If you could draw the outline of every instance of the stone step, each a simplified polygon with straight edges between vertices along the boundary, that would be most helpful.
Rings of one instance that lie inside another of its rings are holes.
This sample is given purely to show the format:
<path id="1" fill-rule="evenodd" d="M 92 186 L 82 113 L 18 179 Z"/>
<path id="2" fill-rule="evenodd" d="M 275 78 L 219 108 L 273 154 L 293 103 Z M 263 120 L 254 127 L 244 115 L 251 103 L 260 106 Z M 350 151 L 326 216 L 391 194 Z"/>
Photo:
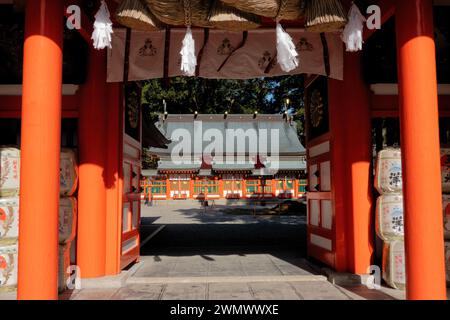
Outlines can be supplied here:
<path id="1" fill-rule="evenodd" d="M 213 277 L 215 276 L 195 277 L 128 277 L 126 280 L 126 284 L 156 284 L 189 283 L 246 283 L 269 282 L 313 282 L 318 281 L 327 282 L 327 278 L 319 275 L 296 275 L 294 276 L 221 276 Z"/>

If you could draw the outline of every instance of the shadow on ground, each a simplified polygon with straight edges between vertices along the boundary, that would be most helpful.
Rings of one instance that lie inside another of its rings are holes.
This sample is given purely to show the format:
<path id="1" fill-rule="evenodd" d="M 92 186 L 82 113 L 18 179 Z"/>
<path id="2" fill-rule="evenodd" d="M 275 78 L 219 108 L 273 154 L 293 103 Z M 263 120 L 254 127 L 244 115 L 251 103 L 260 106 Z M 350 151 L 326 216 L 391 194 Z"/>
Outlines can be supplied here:
<path id="1" fill-rule="evenodd" d="M 141 248 L 141 256 L 144 263 L 150 265 L 145 274 L 149 276 L 172 276 L 178 274 L 178 268 L 184 270 L 185 275 L 207 274 L 213 268 L 220 267 L 220 274 L 231 275 L 256 275 L 261 274 L 280 275 L 317 274 L 306 260 L 306 218 L 298 216 L 246 215 L 230 215 L 223 212 L 228 206 L 217 206 L 206 210 L 202 208 L 177 208 L 171 211 L 172 218 L 165 217 L 164 221 L 173 223 L 164 223 L 165 228 L 155 236 Z M 141 238 L 143 238 L 160 225 L 154 215 L 153 217 L 142 218 Z M 203 272 L 197 271 L 195 267 L 204 268 Z M 166 268 L 173 267 L 172 273 Z M 165 212 L 160 212 L 163 217 Z M 155 267 L 159 264 L 160 268 Z"/>

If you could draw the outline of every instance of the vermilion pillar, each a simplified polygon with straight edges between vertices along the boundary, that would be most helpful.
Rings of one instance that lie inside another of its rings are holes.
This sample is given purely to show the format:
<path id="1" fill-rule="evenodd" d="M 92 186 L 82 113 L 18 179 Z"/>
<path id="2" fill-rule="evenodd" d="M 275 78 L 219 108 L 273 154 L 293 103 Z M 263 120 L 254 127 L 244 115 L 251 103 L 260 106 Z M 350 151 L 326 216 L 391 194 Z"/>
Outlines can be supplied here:
<path id="1" fill-rule="evenodd" d="M 334 148 L 332 154 L 332 163 L 334 175 L 332 181 L 333 185 L 336 236 L 336 267 L 339 271 L 344 270 L 357 274 L 366 274 L 372 262 L 374 236 L 372 218 L 372 183 L 370 178 L 371 174 L 371 119 L 367 85 L 363 82 L 361 59 L 360 54 L 344 53 L 344 81 L 329 80 L 329 87 L 330 123 Z"/>
<path id="2" fill-rule="evenodd" d="M 107 122 L 106 103 L 107 99 L 106 78 L 106 52 L 91 49 L 89 56 L 89 68 L 87 82 L 82 86 L 80 94 L 81 98 L 79 110 L 79 179 L 78 202 L 78 226 L 77 249 L 77 263 L 80 268 L 82 278 L 90 278 L 104 276 L 106 271 L 106 195 L 107 169 L 106 158 L 107 154 L 106 131 Z"/>
<path id="3" fill-rule="evenodd" d="M 20 223 L 19 230 L 18 298 L 19 299 L 57 299 L 58 249 L 59 168 L 60 148 L 62 72 L 63 4 L 60 0 L 35 0 L 26 2 L 25 38 L 24 48 L 22 112 L 21 157 Z"/>
<path id="4" fill-rule="evenodd" d="M 436 71 L 435 48 L 433 32 L 433 3 L 429 0 L 398 0 L 396 12 L 398 61 L 399 67 L 399 87 L 401 134 L 401 140 L 403 160 L 403 175 L 405 222 L 405 236 L 407 291 L 407 299 L 446 299 L 442 212 L 441 183 L 439 152 L 438 105 Z"/>
<path id="5" fill-rule="evenodd" d="M 346 211 L 347 232 L 348 266 L 350 271 L 357 274 L 365 274 L 372 263 L 372 259 L 374 244 L 374 225 L 372 221 L 372 181 L 371 177 L 372 145 L 371 116 L 369 98 L 369 90 L 363 79 L 361 54 L 344 53 L 344 84 L 343 93 L 346 98 L 342 99 L 342 109 L 345 119 L 345 172 L 348 184 L 345 193 L 347 206 Z"/>
<path id="6" fill-rule="evenodd" d="M 107 93 L 108 101 L 106 110 L 107 126 L 107 139 L 106 143 L 107 153 L 107 177 L 105 180 L 107 189 L 106 200 L 106 275 L 114 275 L 120 273 L 121 240 L 122 230 L 122 191 L 121 186 L 123 184 L 120 172 L 122 165 L 122 146 L 123 136 L 121 123 L 122 123 L 121 91 L 122 85 L 119 83 L 111 83 L 107 85 Z"/>

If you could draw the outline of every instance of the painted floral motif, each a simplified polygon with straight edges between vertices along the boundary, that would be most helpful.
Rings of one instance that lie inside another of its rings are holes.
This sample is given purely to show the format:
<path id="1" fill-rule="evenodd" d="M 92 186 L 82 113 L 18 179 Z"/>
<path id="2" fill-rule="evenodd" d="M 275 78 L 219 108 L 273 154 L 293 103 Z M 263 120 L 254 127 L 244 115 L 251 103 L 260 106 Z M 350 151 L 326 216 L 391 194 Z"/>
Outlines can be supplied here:
<path id="1" fill-rule="evenodd" d="M 8 233 L 10 229 L 11 229 L 14 222 L 14 208 L 12 207 L 7 207 L 8 213 L 2 208 L 0 208 L 0 238 L 5 237 Z M 2 232 L 3 229 L 3 234 Z"/>
<path id="2" fill-rule="evenodd" d="M 405 283 L 405 267 L 404 254 L 403 252 L 399 252 L 395 254 L 394 258 L 395 278 L 395 282 L 400 283 Z"/>
<path id="3" fill-rule="evenodd" d="M 5 256 L 0 256 L 0 286 L 2 286 L 7 285 L 10 278 L 12 277 L 14 269 L 14 255 L 12 254 L 7 254 L 8 260 L 5 259 Z"/>
<path id="4" fill-rule="evenodd" d="M 0 270 L 3 270 L 7 268 L 7 263 L 4 257 L 2 256 L 0 256 Z"/>

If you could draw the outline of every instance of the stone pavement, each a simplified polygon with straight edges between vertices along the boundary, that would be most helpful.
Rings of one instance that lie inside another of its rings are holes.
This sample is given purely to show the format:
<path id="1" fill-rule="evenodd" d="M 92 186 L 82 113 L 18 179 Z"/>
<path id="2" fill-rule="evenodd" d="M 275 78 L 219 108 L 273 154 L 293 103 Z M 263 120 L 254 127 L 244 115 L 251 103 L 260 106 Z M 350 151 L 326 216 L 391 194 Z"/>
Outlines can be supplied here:
<path id="1" fill-rule="evenodd" d="M 175 249 L 181 247 L 189 247 L 202 249 L 226 247 L 245 248 L 254 248 L 272 246 L 287 246 L 291 250 L 305 254 L 306 222 L 306 216 L 254 216 L 250 214 L 244 215 L 238 210 L 253 208 L 252 205 L 228 204 L 225 200 L 217 201 L 215 206 L 205 209 L 200 207 L 198 201 L 187 200 L 189 201 L 159 201 L 155 207 L 142 206 L 142 224 L 147 225 L 162 225 L 166 227 L 148 244 L 141 249 L 141 255 L 150 255 L 160 252 L 168 253 L 167 247 Z M 228 213 L 229 209 L 236 209 L 236 213 Z"/>
<path id="2" fill-rule="evenodd" d="M 215 207 L 205 210 L 195 201 L 159 202 L 155 207 L 142 206 L 142 223 L 146 225 L 143 236 L 150 234 L 162 226 L 166 226 L 141 248 L 141 261 L 118 276 L 91 280 L 83 280 L 81 290 L 72 292 L 68 291 L 61 295 L 60 299 L 87 300 L 118 299 L 125 300 L 304 300 L 404 299 L 404 292 L 384 288 L 380 291 L 372 290 L 358 283 L 350 285 L 344 281 L 334 284 L 328 281 L 322 267 L 306 258 L 306 218 L 302 216 L 256 216 L 225 213 L 228 208 L 248 208 L 247 204 L 232 204 L 217 202 Z M 14 294 L 0 294 L 0 299 L 15 299 Z"/>
<path id="3" fill-rule="evenodd" d="M 87 287 L 79 291 L 65 293 L 60 299 L 87 300 L 116 299 L 121 300 L 357 300 L 372 299 L 383 300 L 404 299 L 404 292 L 384 288 L 380 291 L 370 290 L 362 285 L 341 286 L 330 283 L 327 279 L 315 265 L 291 252 L 287 252 L 283 249 L 270 248 L 264 253 L 250 253 L 244 250 L 238 253 L 233 253 L 235 249 L 231 248 L 223 248 L 212 253 L 190 248 L 167 249 L 172 255 L 156 255 L 142 257 L 140 262 L 122 275 L 121 281 L 112 283 L 112 279 L 101 282 L 97 280 L 86 282 Z"/>
<path id="4" fill-rule="evenodd" d="M 119 300 L 341 300 L 364 299 L 344 289 L 337 287 L 326 281 L 321 281 L 293 281 L 273 282 L 203 283 L 205 282 L 190 283 L 148 284 L 137 284 L 127 285 L 123 288 L 87 289 L 62 296 L 63 299 L 84 300 L 106 300 L 110 299 Z M 393 298 L 381 293 L 378 297 L 383 299 Z"/>
<path id="5" fill-rule="evenodd" d="M 205 210 L 198 201 L 162 201 L 151 207 L 142 206 L 142 224 L 165 225 L 164 229 L 145 246 L 141 250 L 141 261 L 129 271 L 123 287 L 105 292 L 105 298 L 120 299 L 139 299 L 234 300 L 270 300 L 331 299 L 335 300 L 362 299 L 404 299 L 404 294 L 400 291 L 384 289 L 376 293 L 361 285 L 345 287 L 331 284 L 323 274 L 320 267 L 306 259 L 306 216 L 256 216 L 239 214 L 239 209 L 263 209 L 267 207 L 246 203 L 221 200 Z M 74 294 L 73 299 L 84 299 L 84 294 L 90 294 L 89 289 Z M 230 214 L 229 208 L 236 209 L 237 214 Z"/>

